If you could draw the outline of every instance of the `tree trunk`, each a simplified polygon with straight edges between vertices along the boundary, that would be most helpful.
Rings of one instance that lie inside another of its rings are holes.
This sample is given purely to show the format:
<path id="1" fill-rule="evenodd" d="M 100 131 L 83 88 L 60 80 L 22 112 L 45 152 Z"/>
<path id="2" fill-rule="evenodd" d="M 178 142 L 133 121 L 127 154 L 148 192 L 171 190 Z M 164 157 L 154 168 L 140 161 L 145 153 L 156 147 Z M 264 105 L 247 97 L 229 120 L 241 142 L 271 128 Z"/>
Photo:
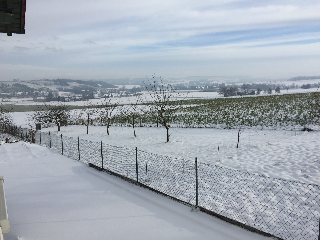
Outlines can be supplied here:
<path id="1" fill-rule="evenodd" d="M 107 133 L 109 136 L 109 129 L 110 123 L 110 119 L 108 119 L 107 126 Z"/>
<path id="2" fill-rule="evenodd" d="M 167 132 L 167 142 L 169 142 L 169 128 L 168 127 L 166 128 Z"/>
<path id="3" fill-rule="evenodd" d="M 88 113 L 88 117 L 87 128 L 87 135 L 88 133 L 88 129 L 90 118 Z"/>
<path id="4" fill-rule="evenodd" d="M 58 131 L 60 131 L 60 123 L 57 124 L 58 128 Z"/>
<path id="5" fill-rule="evenodd" d="M 133 115 L 132 117 L 132 124 L 134 132 L 134 137 L 136 137 L 135 128 L 135 120 Z"/>

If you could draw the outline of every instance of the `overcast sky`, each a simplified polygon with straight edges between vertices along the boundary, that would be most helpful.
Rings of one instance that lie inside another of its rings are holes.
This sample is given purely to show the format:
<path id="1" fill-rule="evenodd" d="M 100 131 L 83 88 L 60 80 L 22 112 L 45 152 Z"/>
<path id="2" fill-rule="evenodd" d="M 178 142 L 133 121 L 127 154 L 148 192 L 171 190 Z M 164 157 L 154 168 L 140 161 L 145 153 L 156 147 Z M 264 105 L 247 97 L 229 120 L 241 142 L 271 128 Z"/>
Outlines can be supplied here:
<path id="1" fill-rule="evenodd" d="M 18 78 L 23 80 L 47 78 L 98 79 L 130 77 L 130 78 L 151 76 L 154 72 L 157 76 L 167 77 L 202 76 L 218 76 L 249 75 L 255 77 L 286 78 L 302 75 L 320 75 L 320 0 L 314 0 L 112 0 L 27 0 L 25 35 L 14 34 L 10 37 L 3 33 L 0 34 L 0 80 L 10 80 Z"/>

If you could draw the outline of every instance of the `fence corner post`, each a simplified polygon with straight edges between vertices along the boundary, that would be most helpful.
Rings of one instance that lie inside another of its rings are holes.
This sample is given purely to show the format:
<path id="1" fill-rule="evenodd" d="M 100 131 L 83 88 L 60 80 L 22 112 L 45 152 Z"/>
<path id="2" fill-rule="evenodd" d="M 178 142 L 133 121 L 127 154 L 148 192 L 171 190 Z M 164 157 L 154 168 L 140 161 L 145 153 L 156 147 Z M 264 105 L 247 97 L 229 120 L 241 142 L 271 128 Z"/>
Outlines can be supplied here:
<path id="1" fill-rule="evenodd" d="M 318 240 L 320 240 L 320 217 L 319 220 L 319 231 Z"/>
<path id="2" fill-rule="evenodd" d="M 137 153 L 137 147 L 135 148 L 136 156 L 136 181 L 138 184 L 138 153 L 137 155 L 138 151 Z"/>
<path id="3" fill-rule="evenodd" d="M 78 159 L 80 162 L 80 148 L 79 139 L 79 135 L 78 137 L 78 151 L 79 159 Z"/>
<path id="4" fill-rule="evenodd" d="M 198 168 L 197 164 L 198 166 L 197 161 L 197 156 L 195 159 L 195 169 L 196 183 L 196 209 L 198 206 Z"/>
<path id="5" fill-rule="evenodd" d="M 104 165 L 103 152 L 103 145 L 101 140 L 101 156 L 102 164 L 101 168 L 104 169 Z"/>
<path id="6" fill-rule="evenodd" d="M 63 154 L 63 138 L 61 133 L 61 140 L 62 152 L 62 156 Z"/>

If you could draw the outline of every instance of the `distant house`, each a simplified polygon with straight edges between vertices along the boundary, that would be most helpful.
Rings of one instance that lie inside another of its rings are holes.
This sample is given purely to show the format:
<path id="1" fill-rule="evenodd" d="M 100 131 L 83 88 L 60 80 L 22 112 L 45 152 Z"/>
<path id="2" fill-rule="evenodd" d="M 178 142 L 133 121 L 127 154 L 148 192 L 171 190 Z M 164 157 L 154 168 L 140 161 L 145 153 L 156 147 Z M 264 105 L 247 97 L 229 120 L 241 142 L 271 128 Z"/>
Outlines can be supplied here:
<path id="1" fill-rule="evenodd" d="M 249 89 L 248 92 L 244 91 L 239 90 L 241 91 L 237 91 L 237 96 L 251 95 L 255 95 L 255 90 L 251 89 Z"/>
<path id="2" fill-rule="evenodd" d="M 44 97 L 34 97 L 33 100 L 35 102 L 46 102 L 46 98 Z"/>

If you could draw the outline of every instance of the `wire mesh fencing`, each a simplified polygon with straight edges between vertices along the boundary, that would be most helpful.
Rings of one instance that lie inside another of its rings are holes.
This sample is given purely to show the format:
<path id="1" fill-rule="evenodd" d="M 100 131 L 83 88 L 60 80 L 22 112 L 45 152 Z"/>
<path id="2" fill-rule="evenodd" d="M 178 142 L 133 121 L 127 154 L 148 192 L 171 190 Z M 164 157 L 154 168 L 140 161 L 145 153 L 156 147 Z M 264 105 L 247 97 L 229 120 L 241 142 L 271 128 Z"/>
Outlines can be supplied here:
<path id="1" fill-rule="evenodd" d="M 183 159 L 175 159 L 167 156 L 163 156 L 151 153 L 145 151 L 137 150 L 138 168 L 138 181 L 152 188 L 165 194 L 178 199 L 185 202 L 195 205 L 195 190 L 196 192 L 195 183 L 195 166 L 191 161 L 187 161 Z"/>
<path id="2" fill-rule="evenodd" d="M 99 166 L 103 168 L 133 180 L 136 180 L 136 162 L 135 151 L 136 150 L 123 147 L 118 147 L 107 144 L 102 144 L 103 162 Z"/>
<path id="3" fill-rule="evenodd" d="M 30 142 L 34 142 L 35 132 L 34 130 L 20 127 L 12 124 L 4 124 L 0 122 L 0 133 L 5 133 L 13 136 L 24 141 Z"/>
<path id="4" fill-rule="evenodd" d="M 198 168 L 199 174 L 199 205 L 204 208 L 234 220 L 284 239 L 316 239 L 319 233 L 318 224 L 320 213 L 320 186 L 311 184 L 306 184 L 294 181 L 288 181 L 280 179 L 272 178 L 222 167 L 209 165 L 200 163 Z"/>
<path id="5" fill-rule="evenodd" d="M 37 132 L 35 136 L 36 143 L 55 149 L 64 155 L 87 164 L 91 163 L 100 168 L 105 169 L 138 182 L 158 191 L 187 203 L 198 206 L 219 215 L 286 240 L 296 239 L 301 240 L 318 240 L 319 232 L 320 202 L 320 186 L 313 184 L 307 184 L 299 182 L 267 177 L 255 174 L 200 162 L 196 164 L 192 161 L 164 156 L 132 148 L 118 147 L 100 142 L 96 142 L 46 133 Z"/>
<path id="6" fill-rule="evenodd" d="M 79 145 L 79 139 L 76 139 L 71 137 L 63 136 L 62 140 L 63 142 L 63 155 L 64 155 L 75 160 L 79 160 L 79 151 L 78 151 L 80 146 Z"/>

